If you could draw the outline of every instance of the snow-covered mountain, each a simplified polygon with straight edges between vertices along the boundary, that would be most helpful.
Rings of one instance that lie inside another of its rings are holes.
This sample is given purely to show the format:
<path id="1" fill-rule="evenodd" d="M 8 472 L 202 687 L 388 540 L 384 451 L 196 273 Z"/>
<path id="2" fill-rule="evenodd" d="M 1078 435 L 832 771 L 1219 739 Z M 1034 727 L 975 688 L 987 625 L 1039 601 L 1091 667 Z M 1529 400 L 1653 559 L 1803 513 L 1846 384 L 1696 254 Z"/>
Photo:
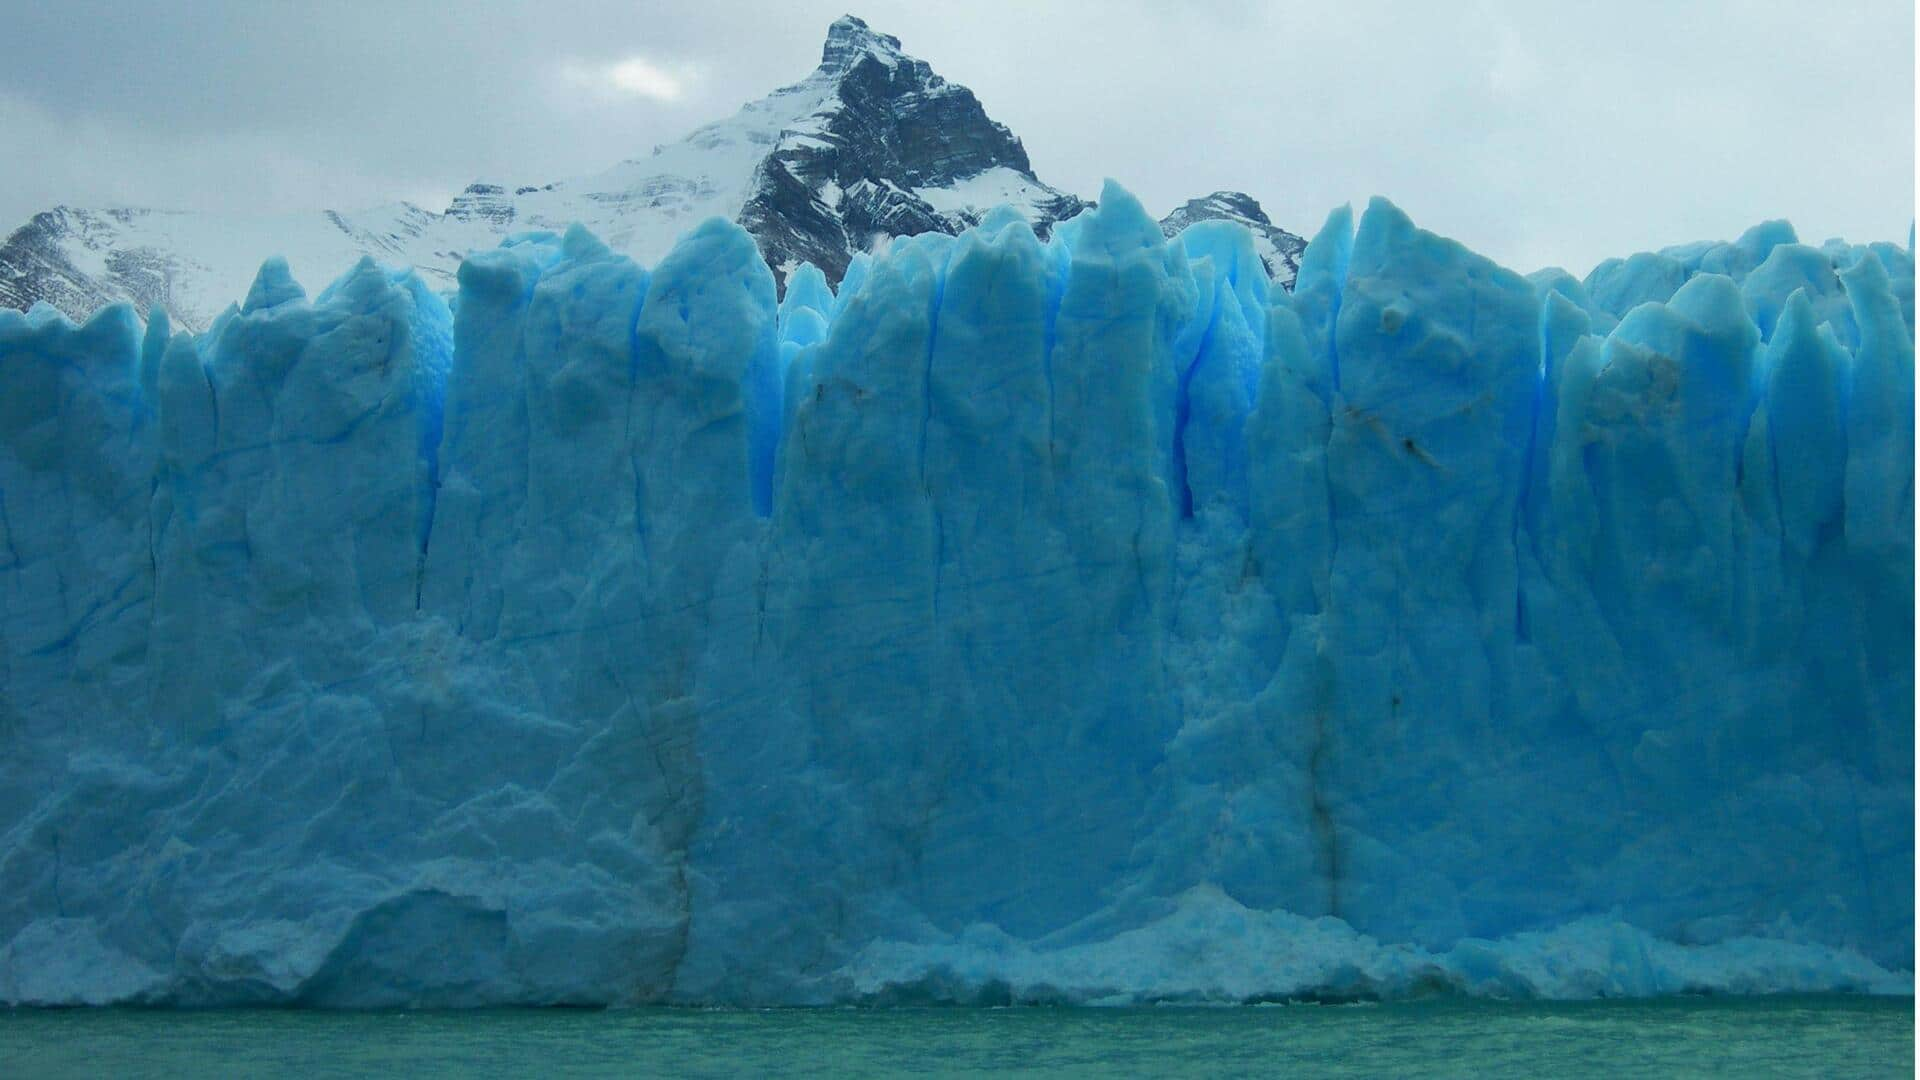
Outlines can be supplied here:
<path id="1" fill-rule="evenodd" d="M 1160 224 L 1163 233 L 1170 239 L 1192 224 L 1204 220 L 1223 219 L 1237 222 L 1248 228 L 1253 235 L 1255 249 L 1270 275 L 1278 278 L 1291 287 L 1298 270 L 1299 260 L 1306 247 L 1305 239 L 1274 224 L 1255 199 L 1245 193 L 1229 191 L 1218 191 L 1204 197 L 1192 200 L 1162 218 Z"/>
<path id="2" fill-rule="evenodd" d="M 1018 137 L 988 116 L 975 95 L 902 51 L 899 41 L 848 15 L 830 26 L 819 67 L 804 79 L 745 105 L 737 114 L 592 176 L 532 186 L 473 183 L 441 214 L 405 202 L 354 213 L 327 212 L 251 217 L 127 208 L 92 210 L 59 207 L 36 215 L 0 245 L 0 307 L 26 308 L 42 299 L 77 319 L 110 302 L 129 299 L 143 313 L 155 303 L 168 308 L 176 323 L 197 329 L 242 297 L 264 257 L 281 253 L 304 281 L 328 281 L 364 254 L 416 267 L 448 289 L 466 252 L 494 246 L 508 233 L 584 224 L 616 250 L 651 265 L 700 220 L 717 215 L 737 221 L 754 236 L 779 281 L 802 261 L 818 265 L 836 284 L 851 257 L 884 237 L 960 231 L 1003 202 L 1023 210 L 1041 234 L 1091 203 L 1039 180 Z M 1188 203 L 1164 219 L 1170 233 L 1198 219 L 1226 217 L 1248 225 L 1269 271 L 1290 285 L 1303 239 L 1271 224 L 1252 197 L 1220 191 Z"/>

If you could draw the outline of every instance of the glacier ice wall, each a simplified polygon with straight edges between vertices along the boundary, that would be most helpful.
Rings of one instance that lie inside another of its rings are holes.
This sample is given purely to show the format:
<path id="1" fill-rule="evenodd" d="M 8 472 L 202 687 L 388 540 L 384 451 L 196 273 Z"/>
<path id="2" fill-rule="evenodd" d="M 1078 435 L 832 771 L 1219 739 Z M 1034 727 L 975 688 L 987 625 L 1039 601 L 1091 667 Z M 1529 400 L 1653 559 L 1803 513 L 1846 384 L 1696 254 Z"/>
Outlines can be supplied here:
<path id="1" fill-rule="evenodd" d="M 1416 226 L 1386 201 L 1329 217 L 1289 293 L 1271 287 L 1244 230 L 1202 222 L 1169 242 L 1129 194 L 1116 187 L 1043 243 L 1011 212 L 957 237 L 917 236 L 855 261 L 837 294 L 803 267 L 782 300 L 747 234 L 709 221 L 648 272 L 581 231 L 521 235 L 464 261 L 453 298 L 366 260 L 310 302 L 278 261 L 202 336 L 112 307 L 78 328 L 45 308 L 0 320 L 0 1001 L 338 1005 L 871 1000 L 1231 1000 L 1452 988 L 1505 995 L 1907 988 L 1913 964 L 1913 254 L 1893 245 L 1806 247 L 1778 222 L 1740 238 L 1524 279 Z"/>

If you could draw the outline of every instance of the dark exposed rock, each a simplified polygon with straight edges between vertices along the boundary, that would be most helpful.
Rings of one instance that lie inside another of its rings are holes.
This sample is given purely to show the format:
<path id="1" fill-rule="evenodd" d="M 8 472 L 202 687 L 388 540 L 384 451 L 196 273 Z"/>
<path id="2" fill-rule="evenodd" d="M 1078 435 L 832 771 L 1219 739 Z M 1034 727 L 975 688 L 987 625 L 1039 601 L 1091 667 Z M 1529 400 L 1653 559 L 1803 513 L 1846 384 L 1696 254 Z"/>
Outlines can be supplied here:
<path id="1" fill-rule="evenodd" d="M 1246 226 L 1254 235 L 1256 247 L 1269 274 L 1290 290 L 1297 274 L 1299 258 L 1306 248 L 1306 239 L 1274 225 L 1256 200 L 1242 192 L 1218 191 L 1209 195 L 1192 200 L 1168 214 L 1160 222 L 1162 233 L 1170 238 L 1194 223 L 1205 220 L 1230 220 Z"/>
<path id="2" fill-rule="evenodd" d="M 470 220 L 479 219 L 502 225 L 513 221 L 516 215 L 515 207 L 503 186 L 477 182 L 470 185 L 461 193 L 455 197 L 445 213 L 446 217 L 456 220 Z"/>
<path id="3" fill-rule="evenodd" d="M 29 308 L 38 302 L 46 302 L 75 319 L 83 319 L 101 306 L 129 299 L 143 316 L 155 304 L 168 305 L 178 259 L 152 247 L 115 248 L 108 245 L 117 225 L 125 225 L 124 215 L 141 211 L 89 211 L 60 207 L 37 214 L 0 244 L 0 307 Z M 105 273 L 91 274 L 74 263 L 75 250 L 102 253 Z"/>
<path id="4" fill-rule="evenodd" d="M 404 203 L 352 216 L 329 211 L 242 235 L 228 219 L 145 210 L 53 210 L 36 216 L 0 243 L 0 306 L 24 308 L 45 300 L 78 320 L 112 301 L 130 300 L 143 314 L 154 304 L 166 305 L 182 329 L 204 328 L 276 246 L 294 247 L 306 270 L 336 271 L 362 254 L 417 267 L 431 280 L 450 285 L 463 252 L 495 236 L 584 222 L 615 247 L 651 261 L 665 252 L 649 249 L 715 212 L 731 215 L 754 236 L 783 289 L 786 275 L 801 262 L 812 262 L 837 286 L 852 257 L 886 238 L 930 232 L 959 233 L 1003 200 L 1021 209 L 1040 236 L 1093 203 L 1040 181 L 1019 138 L 989 116 L 973 92 L 944 78 L 858 18 L 845 15 L 830 26 L 819 66 L 809 76 L 670 146 L 669 156 L 633 160 L 597 177 L 542 185 L 471 184 L 439 215 Z M 1269 272 L 1290 287 L 1304 240 L 1273 225 L 1254 199 L 1238 192 L 1218 192 L 1186 204 L 1160 222 L 1169 237 L 1195 221 L 1222 218 L 1248 226 Z M 230 266 L 238 251 L 254 246 L 248 266 Z"/>
<path id="5" fill-rule="evenodd" d="M 977 222 L 971 214 L 941 213 L 914 190 L 949 187 L 997 168 L 1011 171 L 1036 189 L 1030 214 L 1043 237 L 1054 222 L 1082 211 L 1088 203 L 1044 184 L 1034 175 L 1022 143 L 1004 126 L 990 119 L 972 91 L 936 75 L 926 62 L 901 53 L 899 39 L 872 31 L 863 20 L 847 15 L 831 25 L 819 67 L 810 78 L 835 84 L 834 106 L 820 114 L 820 131 L 784 141 L 759 165 L 752 191 L 738 219 L 759 241 L 770 266 L 784 283 L 785 270 L 803 261 L 815 264 L 836 285 L 854 253 L 867 249 L 877 237 L 913 235 L 931 231 L 954 233 Z"/>

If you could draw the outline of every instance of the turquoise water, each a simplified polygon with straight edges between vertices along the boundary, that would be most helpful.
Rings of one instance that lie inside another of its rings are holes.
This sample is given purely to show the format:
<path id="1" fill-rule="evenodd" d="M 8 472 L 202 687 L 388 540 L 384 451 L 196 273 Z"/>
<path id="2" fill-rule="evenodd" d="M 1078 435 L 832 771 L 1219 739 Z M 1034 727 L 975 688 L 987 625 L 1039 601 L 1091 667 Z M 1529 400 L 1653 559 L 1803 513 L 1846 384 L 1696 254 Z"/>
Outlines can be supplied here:
<path id="1" fill-rule="evenodd" d="M 1239 1008 L 1075 1009 L 485 1011 L 458 1013 L 169 1012 L 110 1010 L 0 1012 L 0 1077 L 376 1076 L 399 1080 L 446 1076 L 857 1076 L 1043 1072 L 1074 1075 L 1549 1076 L 1905 1077 L 1913 1075 L 1914 1016 L 1912 999 L 1748 998 L 1533 1004 L 1451 1001 L 1377 1005 L 1301 1005 Z"/>

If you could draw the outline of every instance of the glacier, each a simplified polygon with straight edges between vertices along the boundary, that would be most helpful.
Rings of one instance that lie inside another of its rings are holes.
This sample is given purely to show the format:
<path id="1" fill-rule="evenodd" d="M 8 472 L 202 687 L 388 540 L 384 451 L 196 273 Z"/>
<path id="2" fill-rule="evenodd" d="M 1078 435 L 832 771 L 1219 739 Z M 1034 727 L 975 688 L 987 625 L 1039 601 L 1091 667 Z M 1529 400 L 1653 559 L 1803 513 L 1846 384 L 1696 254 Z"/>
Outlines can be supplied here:
<path id="1" fill-rule="evenodd" d="M 367 258 L 311 300 L 280 259 L 199 335 L 117 304 L 77 326 L 46 305 L 0 316 L 0 997 L 8 1004 L 447 1006 L 505 1004 L 1261 1001 L 1457 992 L 1521 997 L 1826 990 L 1913 992 L 1913 249 L 1892 244 L 1807 246 L 1781 221 L 1717 242 L 1525 278 L 1415 225 L 1388 201 L 1335 211 L 1306 249 L 1292 291 L 1272 284 L 1244 227 L 1200 220 L 1173 237 L 1114 184 L 1042 241 L 1015 210 L 855 256 L 836 290 L 816 268 L 795 267 L 782 297 L 752 236 L 724 219 L 700 224 L 649 270 L 576 228 L 518 234 L 461 262 L 452 293 Z"/>

